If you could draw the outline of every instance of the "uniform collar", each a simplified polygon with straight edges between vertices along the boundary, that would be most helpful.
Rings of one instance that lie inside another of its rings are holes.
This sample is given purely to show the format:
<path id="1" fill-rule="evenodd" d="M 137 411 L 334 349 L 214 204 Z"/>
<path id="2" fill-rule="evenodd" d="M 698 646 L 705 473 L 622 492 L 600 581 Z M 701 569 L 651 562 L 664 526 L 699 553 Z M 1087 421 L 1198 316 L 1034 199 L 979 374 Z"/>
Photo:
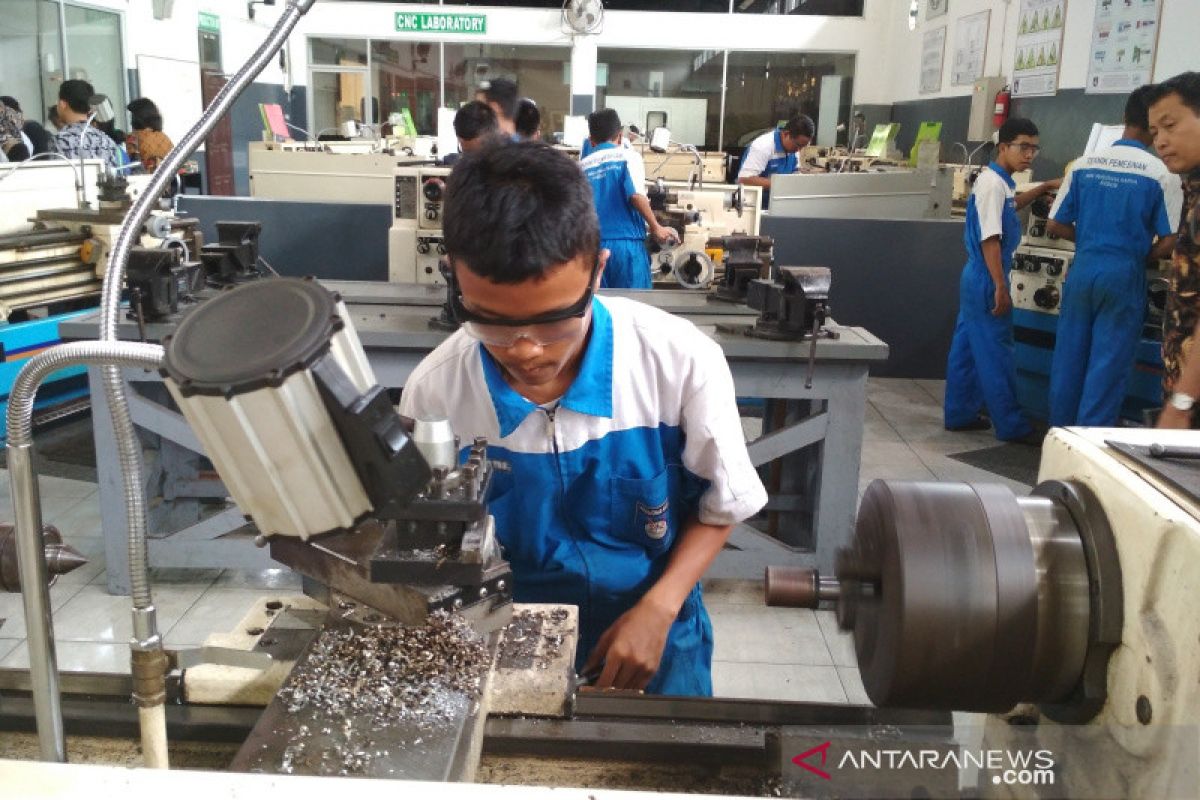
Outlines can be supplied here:
<path id="1" fill-rule="evenodd" d="M 613 342 L 613 327 L 610 313 L 598 299 L 592 298 L 592 324 L 589 340 L 581 362 L 579 372 L 561 400 L 560 405 L 578 413 L 607 418 L 612 418 Z M 482 344 L 478 344 L 484 376 L 499 424 L 501 438 L 507 437 L 518 428 L 529 414 L 537 410 L 539 406 L 516 392 L 503 377 L 500 366 Z"/>
<path id="2" fill-rule="evenodd" d="M 1123 146 L 1132 147 L 1146 152 L 1150 152 L 1150 148 L 1143 143 L 1135 139 L 1123 138 L 1115 141 L 1113 146 Z"/>
<path id="3" fill-rule="evenodd" d="M 1006 170 L 996 162 L 992 161 L 988 166 L 1001 177 L 1010 188 L 1015 188 L 1015 182 L 1007 170 Z"/>
<path id="4" fill-rule="evenodd" d="M 610 141 L 607 141 L 593 147 L 590 152 L 597 152 L 608 149 L 616 149 L 616 144 Z"/>
<path id="5" fill-rule="evenodd" d="M 776 128 L 774 132 L 774 144 L 776 152 L 786 152 L 784 149 L 781 136 L 782 129 Z"/>

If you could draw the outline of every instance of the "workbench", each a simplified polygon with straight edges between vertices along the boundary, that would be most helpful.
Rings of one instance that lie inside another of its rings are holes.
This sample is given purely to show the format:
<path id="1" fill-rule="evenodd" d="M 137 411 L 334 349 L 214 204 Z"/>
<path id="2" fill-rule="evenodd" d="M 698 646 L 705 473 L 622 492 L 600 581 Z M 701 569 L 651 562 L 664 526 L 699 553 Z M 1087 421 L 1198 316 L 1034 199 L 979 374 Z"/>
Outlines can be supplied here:
<path id="1" fill-rule="evenodd" d="M 716 577 L 760 577 L 765 564 L 786 563 L 832 571 L 835 550 L 850 540 L 857 504 L 859 469 L 869 367 L 888 358 L 888 345 L 862 328 L 829 324 L 838 337 L 818 339 L 811 383 L 806 376 L 811 343 L 762 340 L 737 331 L 757 316 L 749 307 L 709 301 L 705 293 L 687 290 L 603 291 L 601 295 L 633 297 L 692 320 L 720 344 L 729 363 L 739 399 L 762 399 L 763 434 L 748 445 L 752 462 L 760 469 L 770 495 L 763 533 L 747 525 L 739 526 L 711 572 Z M 228 492 L 205 462 L 200 442 L 171 401 L 157 373 L 124 369 L 133 423 L 141 430 L 145 444 L 144 486 L 148 500 L 148 558 L 151 566 L 259 569 L 274 566 L 265 549 L 251 546 L 255 532 L 237 507 L 225 502 Z M 322 281 L 325 286 L 342 294 L 379 383 L 391 389 L 400 389 L 421 359 L 449 335 L 429 325 L 444 301 L 445 290 L 429 286 L 364 282 Z M 112 594 L 129 594 L 126 510 L 114 435 L 99 368 L 89 369 L 108 588 Z M 60 332 L 64 339 L 96 339 L 99 331 L 99 314 L 64 321 Z M 173 324 L 149 324 L 145 339 L 158 342 L 173 329 Z M 122 319 L 117 336 L 128 341 L 141 338 L 136 323 Z"/>

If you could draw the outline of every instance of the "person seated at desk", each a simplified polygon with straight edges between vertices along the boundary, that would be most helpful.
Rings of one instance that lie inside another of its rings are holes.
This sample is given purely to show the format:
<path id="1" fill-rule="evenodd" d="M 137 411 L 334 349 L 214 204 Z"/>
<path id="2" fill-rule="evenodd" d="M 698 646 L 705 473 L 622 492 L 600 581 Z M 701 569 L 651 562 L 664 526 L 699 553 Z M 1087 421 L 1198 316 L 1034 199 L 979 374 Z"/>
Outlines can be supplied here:
<path id="1" fill-rule="evenodd" d="M 446 418 L 465 443 L 486 436 L 489 460 L 497 469 L 487 501 L 514 577 L 514 601 L 578 605 L 580 630 L 576 668 L 582 674 L 599 674 L 595 686 L 674 695 L 711 696 L 712 627 L 698 583 L 737 524 L 762 508 L 768 496 L 747 453 L 731 372 L 720 346 L 690 322 L 631 299 L 595 296 L 607 263 L 590 186 L 575 162 L 544 143 L 500 143 L 464 157 L 448 178 L 444 234 L 451 274 L 451 306 L 461 327 L 417 366 L 404 388 L 399 412 L 413 418 Z"/>
<path id="2" fill-rule="evenodd" d="M 784 126 L 760 135 L 746 149 L 742 157 L 738 175 L 738 184 L 763 187 L 763 206 L 767 208 L 772 175 L 796 173 L 798 169 L 798 152 L 811 142 L 815 134 L 815 124 L 811 118 L 803 114 L 796 114 L 790 118 Z"/>

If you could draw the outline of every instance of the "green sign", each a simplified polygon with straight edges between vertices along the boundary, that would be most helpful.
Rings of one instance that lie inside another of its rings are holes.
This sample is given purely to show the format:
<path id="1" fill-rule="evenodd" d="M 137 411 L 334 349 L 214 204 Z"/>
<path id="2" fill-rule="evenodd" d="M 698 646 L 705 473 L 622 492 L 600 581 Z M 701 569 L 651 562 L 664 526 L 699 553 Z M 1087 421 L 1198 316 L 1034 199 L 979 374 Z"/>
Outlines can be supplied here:
<path id="1" fill-rule="evenodd" d="M 202 31 L 206 31 L 215 33 L 219 33 L 220 29 L 220 18 L 217 14 L 200 11 L 199 16 L 198 28 Z"/>
<path id="2" fill-rule="evenodd" d="M 465 34 L 486 34 L 486 14 L 450 13 L 425 13 L 395 12 L 395 28 L 398 32 Z"/>

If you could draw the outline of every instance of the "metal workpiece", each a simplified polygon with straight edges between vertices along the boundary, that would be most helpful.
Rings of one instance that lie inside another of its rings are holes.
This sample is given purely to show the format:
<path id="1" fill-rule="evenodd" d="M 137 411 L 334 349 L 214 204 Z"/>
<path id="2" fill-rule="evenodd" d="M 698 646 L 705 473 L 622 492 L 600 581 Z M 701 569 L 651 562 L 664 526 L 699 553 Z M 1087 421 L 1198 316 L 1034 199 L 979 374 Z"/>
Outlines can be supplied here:
<path id="1" fill-rule="evenodd" d="M 85 557 L 68 544 L 63 543 L 61 533 L 52 525 L 43 525 L 42 536 L 45 543 L 44 553 L 48 582 L 52 586 L 58 577 L 88 563 Z M 16 529 L 10 525 L 0 524 L 0 592 L 16 593 L 21 591 Z"/>
<path id="2" fill-rule="evenodd" d="M 412 439 L 432 469 L 442 468 L 449 470 L 457 464 L 458 458 L 455 435 L 449 421 L 445 419 L 416 419 L 413 423 Z"/>
<path id="3" fill-rule="evenodd" d="M 1003 485 L 876 481 L 869 486 L 861 504 L 853 543 L 838 553 L 836 592 L 816 571 L 780 573 L 768 590 L 808 608 L 837 595 L 839 626 L 852 631 L 864 686 L 873 703 L 882 706 L 1001 712 L 1021 702 L 1037 703 L 1084 720 L 1103 705 L 1103 683 L 1094 673 L 1104 669 L 1111 646 L 1111 616 L 1120 617 L 1120 594 L 1097 592 L 1099 577 L 1119 586 L 1119 572 L 1106 519 L 1081 485 L 1045 484 L 1029 497 L 1019 497 Z M 1110 619 L 1108 626 L 1095 624 L 1100 617 Z"/>
<path id="4" fill-rule="evenodd" d="M 488 684 L 496 649 L 496 636 L 483 637 L 471 630 L 462 618 L 443 613 L 433 615 L 420 625 L 354 624 L 333 615 L 302 655 L 285 684 L 263 714 L 231 765 L 233 771 L 307 775 L 343 775 L 414 780 L 469 781 L 473 777 L 482 744 Z"/>
<path id="5" fill-rule="evenodd" d="M 764 599 L 767 606 L 792 607 L 816 609 L 823 603 L 837 602 L 841 594 L 841 587 L 837 579 L 831 576 L 821 576 L 816 569 L 773 565 L 766 568 L 764 576 Z"/>

